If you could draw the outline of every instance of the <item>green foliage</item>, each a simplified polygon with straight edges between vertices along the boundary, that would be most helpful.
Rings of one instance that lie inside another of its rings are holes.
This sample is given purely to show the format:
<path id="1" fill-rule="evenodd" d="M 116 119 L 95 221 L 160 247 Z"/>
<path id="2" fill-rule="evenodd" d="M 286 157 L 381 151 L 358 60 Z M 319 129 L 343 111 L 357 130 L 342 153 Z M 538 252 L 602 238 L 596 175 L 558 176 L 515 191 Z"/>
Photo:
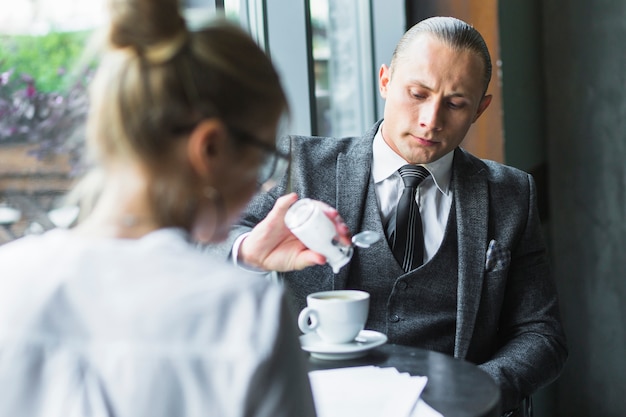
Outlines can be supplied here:
<path id="1" fill-rule="evenodd" d="M 91 32 L 84 31 L 82 32 L 56 32 L 41 36 L 19 35 L 0 35 L 0 74 L 13 69 L 15 75 L 26 74 L 34 80 L 36 90 L 44 92 L 61 92 L 69 88 L 68 77 L 63 77 L 66 71 L 71 71 L 83 53 L 84 47 Z"/>

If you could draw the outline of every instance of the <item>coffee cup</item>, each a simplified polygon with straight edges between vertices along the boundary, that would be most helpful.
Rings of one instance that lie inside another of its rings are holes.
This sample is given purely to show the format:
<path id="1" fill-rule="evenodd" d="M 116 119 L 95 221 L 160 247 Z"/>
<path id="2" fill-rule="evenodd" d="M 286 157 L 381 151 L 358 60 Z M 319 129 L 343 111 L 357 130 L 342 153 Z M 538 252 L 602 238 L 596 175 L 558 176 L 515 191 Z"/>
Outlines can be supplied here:
<path id="1" fill-rule="evenodd" d="M 370 296 L 368 292 L 357 290 L 334 290 L 312 293 L 307 296 L 307 307 L 300 312 L 298 319 L 298 326 L 303 333 L 316 332 L 322 341 L 332 344 L 340 344 L 352 342 L 364 327 L 368 317 Z"/>

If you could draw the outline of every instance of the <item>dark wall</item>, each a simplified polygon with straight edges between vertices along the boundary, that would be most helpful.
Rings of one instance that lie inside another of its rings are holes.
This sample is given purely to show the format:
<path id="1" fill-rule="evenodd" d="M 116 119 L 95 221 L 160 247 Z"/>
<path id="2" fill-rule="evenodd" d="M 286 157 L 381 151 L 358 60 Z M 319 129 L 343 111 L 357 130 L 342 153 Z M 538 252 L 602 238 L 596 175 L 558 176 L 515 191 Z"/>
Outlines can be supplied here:
<path id="1" fill-rule="evenodd" d="M 558 415 L 572 417 L 583 416 L 626 417 L 626 2 L 615 0 L 543 0 L 542 5 L 546 96 L 547 152 L 550 199 L 550 220 L 554 270 L 561 295 L 563 315 L 570 346 L 570 356 L 563 374 L 556 384 Z"/>
<path id="2" fill-rule="evenodd" d="M 549 207 L 547 165 L 545 86 L 543 52 L 541 0 L 510 0 L 499 2 L 498 11 L 499 19 L 502 93 L 504 134 L 504 159 L 506 164 L 522 169 L 532 174 L 537 186 L 540 217 L 546 225 L 549 220 Z"/>

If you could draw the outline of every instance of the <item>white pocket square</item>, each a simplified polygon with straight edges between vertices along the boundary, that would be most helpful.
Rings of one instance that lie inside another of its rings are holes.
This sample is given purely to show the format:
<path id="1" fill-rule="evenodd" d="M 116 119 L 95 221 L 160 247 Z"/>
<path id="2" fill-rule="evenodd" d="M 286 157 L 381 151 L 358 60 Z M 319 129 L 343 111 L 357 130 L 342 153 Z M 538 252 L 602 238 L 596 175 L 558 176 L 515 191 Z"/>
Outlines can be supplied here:
<path id="1" fill-rule="evenodd" d="M 492 239 L 489 244 L 486 254 L 485 269 L 489 271 L 506 267 L 510 261 L 510 251 L 504 247 L 502 247 L 499 243 Z"/>

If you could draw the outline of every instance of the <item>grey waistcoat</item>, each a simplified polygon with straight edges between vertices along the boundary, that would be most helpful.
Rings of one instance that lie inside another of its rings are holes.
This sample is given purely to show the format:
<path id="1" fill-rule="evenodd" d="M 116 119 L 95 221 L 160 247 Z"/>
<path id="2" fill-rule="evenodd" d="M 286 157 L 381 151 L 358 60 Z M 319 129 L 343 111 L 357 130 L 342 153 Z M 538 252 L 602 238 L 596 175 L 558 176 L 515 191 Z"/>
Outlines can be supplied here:
<path id="1" fill-rule="evenodd" d="M 413 345 L 453 355 L 457 302 L 458 263 L 455 208 L 453 204 L 442 243 L 437 253 L 428 263 L 408 273 L 404 272 L 393 255 L 385 238 L 370 249 L 357 249 L 350 264 L 347 287 L 363 289 L 371 294 L 369 318 L 365 328 L 379 331 L 387 334 L 390 343 Z M 384 237 L 383 228 L 372 183 L 370 183 L 361 230 L 376 230 Z"/>

